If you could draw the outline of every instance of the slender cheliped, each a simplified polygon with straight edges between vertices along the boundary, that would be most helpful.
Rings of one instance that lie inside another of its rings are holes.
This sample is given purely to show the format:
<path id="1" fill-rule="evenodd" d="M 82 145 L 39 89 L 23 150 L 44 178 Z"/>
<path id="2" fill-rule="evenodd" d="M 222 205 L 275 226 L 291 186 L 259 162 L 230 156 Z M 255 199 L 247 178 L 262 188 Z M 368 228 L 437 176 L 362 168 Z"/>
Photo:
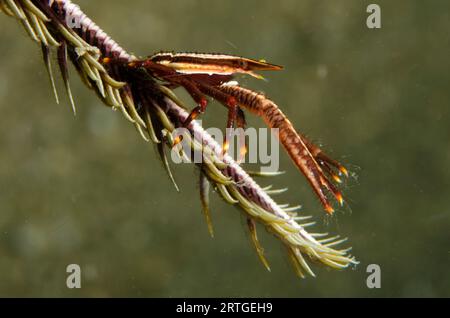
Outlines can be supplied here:
<path id="1" fill-rule="evenodd" d="M 341 205 L 344 198 L 333 182 L 340 183 L 342 175 L 347 176 L 348 172 L 341 164 L 332 159 L 297 131 L 275 103 L 263 95 L 241 87 L 233 79 L 239 74 L 262 78 L 258 71 L 282 70 L 281 66 L 250 59 L 222 54 L 209 54 L 162 52 L 143 59 L 129 54 L 82 12 L 77 5 L 68 0 L 0 0 L 0 10 L 16 19 L 24 28 L 29 36 L 40 45 L 44 61 L 57 102 L 60 102 L 56 88 L 50 55 L 55 51 L 59 68 L 69 101 L 75 113 L 76 108 L 69 81 L 68 62 L 72 63 L 85 84 L 96 93 L 103 102 L 115 110 L 120 110 L 124 117 L 134 125 L 143 138 L 156 144 L 158 152 L 171 180 L 178 189 L 170 169 L 165 147 L 172 147 L 178 142 L 171 134 L 176 128 L 185 127 L 191 132 L 185 137 L 192 150 L 202 153 L 202 163 L 196 165 L 200 172 L 199 188 L 202 207 L 211 237 L 213 233 L 209 203 L 209 192 L 212 187 L 228 204 L 238 206 L 245 215 L 252 242 L 263 265 L 270 270 L 256 232 L 256 222 L 261 224 L 281 241 L 286 248 L 298 275 L 304 277 L 305 272 L 315 276 L 306 259 L 338 269 L 342 269 L 358 262 L 348 253 L 350 249 L 335 249 L 335 246 L 345 241 L 337 236 L 329 238 L 327 233 L 308 233 L 305 228 L 314 224 L 309 217 L 298 215 L 299 206 L 279 205 L 269 196 L 284 192 L 285 189 L 262 188 L 254 180 L 251 175 L 226 153 L 227 139 L 221 146 L 203 129 L 195 119 L 206 110 L 210 98 L 214 98 L 229 109 L 227 127 L 246 127 L 244 109 L 262 117 L 268 126 L 279 129 L 279 138 L 294 163 L 306 177 L 327 212 L 331 214 L 334 210 L 326 195 L 329 191 Z M 188 92 L 197 105 L 190 112 L 171 90 L 181 86 Z M 276 174 L 254 173 L 258 176 L 271 176 Z"/>

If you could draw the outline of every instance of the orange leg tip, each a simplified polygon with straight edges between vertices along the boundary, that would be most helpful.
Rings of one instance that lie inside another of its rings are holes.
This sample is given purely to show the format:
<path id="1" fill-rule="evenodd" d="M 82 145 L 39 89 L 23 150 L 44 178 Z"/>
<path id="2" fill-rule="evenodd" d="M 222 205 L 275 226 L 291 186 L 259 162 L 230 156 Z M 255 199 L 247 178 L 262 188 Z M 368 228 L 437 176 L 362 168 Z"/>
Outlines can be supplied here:
<path id="1" fill-rule="evenodd" d="M 223 150 L 224 152 L 228 152 L 229 148 L 229 142 L 227 141 L 226 140 L 223 144 Z"/>
<path id="2" fill-rule="evenodd" d="M 181 136 L 178 136 L 174 139 L 173 146 L 174 147 L 180 143 L 183 139 L 184 138 L 180 135 Z"/>
<path id="3" fill-rule="evenodd" d="M 241 156 L 245 156 L 247 154 L 247 150 L 248 151 L 246 146 L 245 146 L 241 148 L 240 151 Z"/>
<path id="4" fill-rule="evenodd" d="M 248 147 L 244 146 L 240 148 L 240 152 L 238 162 L 239 164 L 243 162 L 246 156 L 247 152 L 247 148 Z"/>
<path id="5" fill-rule="evenodd" d="M 342 183 L 341 177 L 340 179 L 339 176 L 333 174 L 332 176 L 334 180 L 338 183 Z"/>
<path id="6" fill-rule="evenodd" d="M 330 215 L 332 215 L 335 211 L 331 205 L 327 204 L 326 206 L 325 204 L 325 211 Z"/>
<path id="7" fill-rule="evenodd" d="M 194 120 L 198 118 L 199 114 L 200 113 L 194 112 L 192 112 L 186 120 L 185 119 L 184 125 L 187 126 L 187 124 L 191 123 Z"/>
<path id="8" fill-rule="evenodd" d="M 335 196 L 340 205 L 343 206 L 344 202 L 344 200 L 342 194 L 339 192 L 335 194 Z"/>
<path id="9" fill-rule="evenodd" d="M 104 57 L 102 61 L 103 63 L 104 64 L 109 64 L 111 62 L 111 58 L 107 57 L 105 57 L 105 59 Z"/>
<path id="10" fill-rule="evenodd" d="M 339 167 L 339 171 L 345 175 L 347 178 L 349 174 L 348 175 L 348 171 L 345 167 L 341 166 Z"/>

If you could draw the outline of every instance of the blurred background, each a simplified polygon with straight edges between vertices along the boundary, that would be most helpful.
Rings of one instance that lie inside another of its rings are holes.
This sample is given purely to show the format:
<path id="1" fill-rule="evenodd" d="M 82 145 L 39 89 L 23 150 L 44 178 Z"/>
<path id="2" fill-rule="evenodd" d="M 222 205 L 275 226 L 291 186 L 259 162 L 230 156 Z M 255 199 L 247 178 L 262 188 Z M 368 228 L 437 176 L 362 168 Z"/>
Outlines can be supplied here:
<path id="1" fill-rule="evenodd" d="M 176 165 L 174 172 L 182 191 L 177 193 L 168 179 L 152 146 L 142 141 L 132 126 L 118 114 L 107 108 L 85 87 L 73 72 L 72 87 L 79 113 L 74 117 L 60 84 L 61 106 L 55 103 L 38 47 L 28 39 L 21 27 L 12 18 L 0 17 L 0 296 L 28 296 L 241 297 L 293 297 L 354 296 L 359 297 L 450 296 L 450 92 L 450 5 L 448 1 L 376 1 L 382 8 L 382 29 L 370 30 L 366 25 L 368 1 L 266 0 L 170 0 L 98 1 L 77 0 L 82 9 L 119 43 L 137 55 L 148 55 L 161 50 L 219 52 L 264 59 L 285 66 L 285 71 L 266 74 L 267 82 L 242 77 L 241 84 L 264 92 L 278 103 L 298 129 L 306 134 L 349 168 L 353 175 L 343 189 L 348 205 L 338 211 L 333 218 L 327 218 L 305 180 L 283 152 L 280 168 L 288 173 L 273 180 L 260 180 L 263 185 L 272 183 L 280 187 L 288 186 L 290 191 L 275 199 L 281 203 L 303 204 L 303 213 L 314 215 L 318 223 L 312 231 L 325 231 L 347 236 L 360 265 L 342 272 L 314 266 L 317 278 L 297 279 L 281 244 L 263 229 L 259 233 L 273 272 L 266 272 L 251 246 L 241 211 L 222 202 L 215 193 L 210 197 L 216 238 L 210 239 L 200 208 L 197 188 L 198 173 L 191 165 Z M 66 265 L 79 264 L 82 270 L 82 289 L 70 291 L 66 286 Z M 225 127 L 226 115 L 224 108 L 212 104 L 203 119 L 206 126 Z M 381 265 L 381 289 L 367 289 L 366 269 L 369 264 Z M 251 126 L 264 127 L 260 119 L 249 117 Z"/>

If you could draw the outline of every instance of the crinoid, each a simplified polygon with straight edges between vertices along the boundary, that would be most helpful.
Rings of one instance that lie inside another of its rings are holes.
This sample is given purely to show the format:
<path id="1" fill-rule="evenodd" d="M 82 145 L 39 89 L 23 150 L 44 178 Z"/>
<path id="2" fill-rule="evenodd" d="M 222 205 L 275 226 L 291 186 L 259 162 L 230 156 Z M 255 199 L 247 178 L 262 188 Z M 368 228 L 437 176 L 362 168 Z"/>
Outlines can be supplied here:
<path id="1" fill-rule="evenodd" d="M 300 208 L 278 205 L 269 195 L 282 191 L 261 188 L 243 168 L 226 153 L 227 140 L 221 146 L 194 120 L 207 109 L 208 98 L 213 98 L 229 109 L 227 127 L 245 127 L 244 109 L 261 116 L 269 127 L 279 129 L 279 139 L 296 165 L 307 178 L 327 212 L 331 214 L 334 210 L 327 196 L 330 192 L 341 205 L 344 199 L 334 183 L 340 183 L 342 175 L 347 175 L 347 170 L 296 131 L 293 126 L 276 104 L 263 95 L 242 87 L 232 81 L 236 74 L 242 73 L 261 78 L 257 71 L 280 70 L 280 66 L 245 58 L 218 54 L 176 53 L 158 53 L 146 58 L 139 58 L 128 53 L 104 32 L 73 3 L 68 0 L 0 0 L 0 9 L 21 23 L 31 38 L 41 46 L 45 65 L 48 71 L 57 101 L 59 101 L 51 68 L 50 55 L 55 49 L 59 67 L 70 102 L 75 112 L 75 105 L 69 83 L 68 62 L 72 63 L 85 84 L 95 92 L 105 104 L 121 111 L 126 119 L 135 126 L 143 138 L 156 144 L 161 158 L 171 177 L 165 146 L 173 147 L 177 142 L 171 134 L 176 128 L 185 127 L 189 132 L 185 140 L 193 150 L 202 154 L 202 163 L 197 165 L 201 171 L 200 192 L 203 209 L 211 235 L 213 231 L 210 218 L 208 193 L 211 186 L 231 205 L 238 205 L 246 216 L 253 243 L 264 266 L 270 268 L 257 238 L 255 222 L 261 223 L 285 245 L 298 274 L 303 277 L 305 273 L 314 274 L 305 259 L 322 263 L 333 268 L 342 269 L 357 263 L 348 253 L 349 249 L 335 249 L 334 247 L 346 240 L 317 233 L 308 233 L 304 228 L 313 225 L 308 216 L 299 216 L 296 211 Z M 189 113 L 171 89 L 180 86 L 184 88 L 198 105 Z"/>

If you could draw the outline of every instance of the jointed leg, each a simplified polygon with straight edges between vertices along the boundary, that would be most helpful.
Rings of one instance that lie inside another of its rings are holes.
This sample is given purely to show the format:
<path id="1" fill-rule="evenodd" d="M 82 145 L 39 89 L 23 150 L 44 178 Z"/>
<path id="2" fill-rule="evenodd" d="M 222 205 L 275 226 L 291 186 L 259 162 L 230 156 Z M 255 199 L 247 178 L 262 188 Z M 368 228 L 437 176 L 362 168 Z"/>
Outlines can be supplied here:
<path id="1" fill-rule="evenodd" d="M 223 154 L 227 153 L 229 149 L 229 145 L 232 134 L 232 130 L 235 126 L 235 123 L 237 119 L 238 106 L 239 105 L 235 104 L 233 105 L 229 105 L 228 116 L 223 145 Z"/>
<path id="2" fill-rule="evenodd" d="M 181 84 L 196 102 L 199 105 L 193 109 L 183 124 L 184 127 L 186 127 L 201 114 L 203 114 L 206 110 L 208 104 L 208 100 L 206 98 L 202 93 L 197 86 L 195 82 L 190 81 L 186 79 L 184 79 L 180 81 L 180 86 Z"/>
<path id="3" fill-rule="evenodd" d="M 242 162 L 245 158 L 247 151 L 245 136 L 246 122 L 245 115 L 241 108 L 238 108 L 237 114 L 236 125 L 238 129 L 239 127 L 239 134 L 240 152 L 239 157 L 237 161 L 238 163 Z"/>

